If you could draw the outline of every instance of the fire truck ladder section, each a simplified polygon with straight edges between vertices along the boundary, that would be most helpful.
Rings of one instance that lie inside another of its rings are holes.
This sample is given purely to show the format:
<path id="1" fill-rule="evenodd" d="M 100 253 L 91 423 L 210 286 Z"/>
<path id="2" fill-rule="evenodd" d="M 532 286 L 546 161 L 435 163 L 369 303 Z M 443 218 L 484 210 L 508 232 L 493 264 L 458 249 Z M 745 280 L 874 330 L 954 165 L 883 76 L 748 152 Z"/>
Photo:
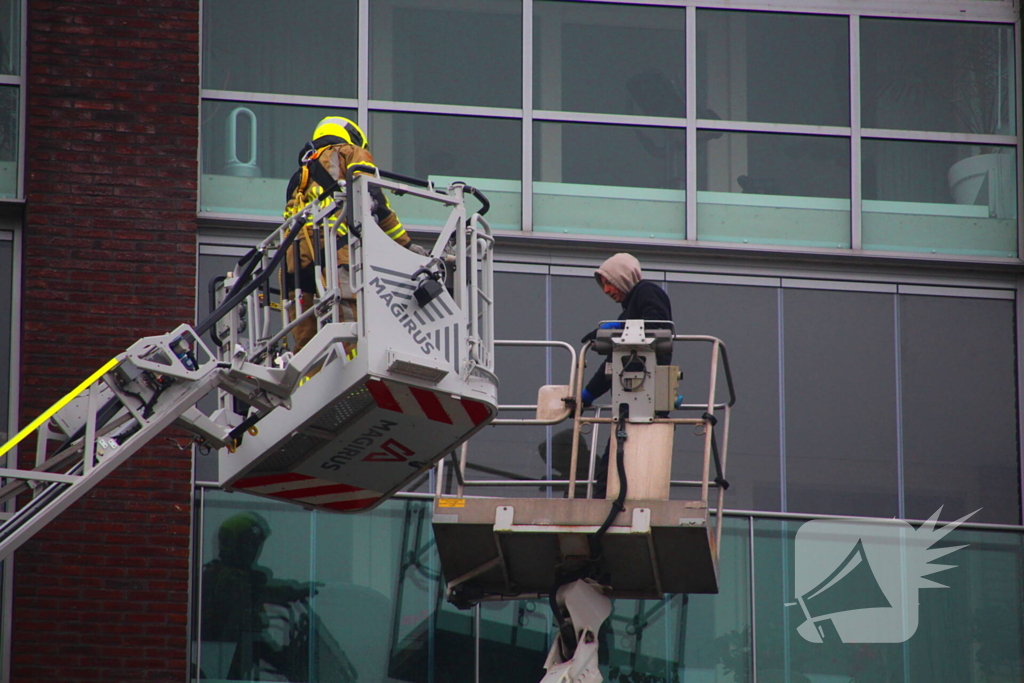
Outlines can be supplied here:
<path id="1" fill-rule="evenodd" d="M 172 423 L 188 431 L 202 453 L 217 452 L 221 486 L 306 506 L 344 512 L 369 509 L 388 498 L 490 422 L 497 413 L 496 378 L 493 371 L 493 236 L 483 216 L 489 205 L 482 193 L 460 182 L 439 190 L 430 183 L 381 171 L 378 176 L 361 175 L 284 222 L 210 289 L 215 311 L 199 326 L 182 325 L 170 333 L 141 339 L 99 369 L 0 448 L 0 544 L 1 561 Z M 377 188 L 439 204 L 449 211 L 445 225 L 427 254 L 404 249 L 378 228 L 372 215 Z M 297 274 L 285 268 L 291 257 L 298 260 L 300 239 L 314 252 L 316 292 L 313 305 L 303 310 Z M 317 334 L 296 353 L 288 335 L 303 321 L 316 320 Z M 35 434 L 35 463 L 26 469 L 16 447 Z M 350 268 L 335 268 L 335 252 L 348 247 Z M 217 406 L 207 415 L 196 404 L 213 391 Z M 345 320 L 354 298 L 359 321 Z M 467 212 L 467 202 L 484 204 L 476 213 Z"/>
<path id="2" fill-rule="evenodd" d="M 470 479 L 470 471 L 489 471 L 472 465 L 470 448 L 464 446 L 453 477 L 446 460 L 439 463 L 438 490 L 434 508 L 433 527 L 449 600 L 461 608 L 491 600 L 535 599 L 543 595 L 572 611 L 572 601 L 600 625 L 603 600 L 581 583 L 600 586 L 600 592 L 609 598 L 660 599 L 667 593 L 718 593 L 718 555 L 721 537 L 730 412 L 736 399 L 724 343 L 715 337 L 675 335 L 669 324 L 627 320 L 623 329 L 601 329 L 596 340 L 585 346 L 567 385 L 542 388 L 534 418 L 506 419 L 507 409 L 528 409 L 532 406 L 501 406 L 502 416 L 493 425 L 554 425 L 572 417 L 572 447 L 562 455 L 569 478 L 538 480 L 531 477 Z M 707 402 L 687 404 L 677 395 L 678 367 L 655 364 L 655 352 L 668 343 L 692 359 L 701 346 L 711 345 Z M 611 356 L 612 398 L 610 408 L 583 409 L 579 401 L 587 349 Z M 673 435 L 676 426 L 687 427 L 702 443 L 687 450 L 703 452 L 677 464 L 677 470 L 700 472 L 698 479 L 672 481 Z M 466 491 L 511 486 L 550 487 L 546 498 L 471 497 Z M 598 453 L 610 442 L 606 498 L 594 497 Z M 589 458 L 580 446 L 581 431 L 592 431 Z M 617 451 L 626 453 L 619 470 Z"/>

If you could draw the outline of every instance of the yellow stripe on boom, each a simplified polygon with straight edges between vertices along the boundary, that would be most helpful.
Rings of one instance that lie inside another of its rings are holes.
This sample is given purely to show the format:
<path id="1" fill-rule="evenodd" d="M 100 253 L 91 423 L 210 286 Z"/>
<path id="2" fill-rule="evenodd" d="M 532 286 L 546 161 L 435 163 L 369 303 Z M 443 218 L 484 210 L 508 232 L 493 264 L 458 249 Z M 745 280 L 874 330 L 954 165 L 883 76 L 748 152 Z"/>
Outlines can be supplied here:
<path id="1" fill-rule="evenodd" d="M 118 365 L 120 361 L 117 357 L 109 361 L 92 375 L 39 416 L 29 425 L 23 429 L 12 439 L 0 448 L 0 457 L 5 454 L 38 428 L 60 410 L 88 388 L 106 373 Z"/>

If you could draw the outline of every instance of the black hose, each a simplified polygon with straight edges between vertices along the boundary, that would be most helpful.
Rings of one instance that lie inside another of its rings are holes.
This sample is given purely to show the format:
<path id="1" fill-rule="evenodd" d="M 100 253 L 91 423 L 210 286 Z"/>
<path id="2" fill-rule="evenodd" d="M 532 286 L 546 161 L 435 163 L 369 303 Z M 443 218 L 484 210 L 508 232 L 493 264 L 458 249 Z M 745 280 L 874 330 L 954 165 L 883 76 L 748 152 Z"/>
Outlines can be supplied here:
<path id="1" fill-rule="evenodd" d="M 717 422 L 717 418 L 706 411 L 701 417 L 708 422 L 712 430 L 711 441 L 713 459 L 716 470 L 716 476 L 714 480 L 717 486 L 726 491 L 729 487 L 729 482 L 725 479 L 717 442 L 713 429 Z"/>
<path id="2" fill-rule="evenodd" d="M 195 330 L 197 335 L 201 336 L 216 324 L 220 319 L 271 276 L 284 258 L 288 249 L 299 233 L 300 229 L 291 229 L 277 250 L 267 267 L 246 283 L 246 279 L 250 278 L 253 270 L 260 259 L 252 259 L 224 302 L 203 321 L 196 326 Z M 254 248 L 240 263 L 253 256 Z M 293 218 L 292 223 L 292 228 L 296 222 Z"/>
<path id="3" fill-rule="evenodd" d="M 211 278 L 208 284 L 208 302 L 209 310 L 213 311 L 216 307 L 216 287 L 226 279 L 225 274 Z M 216 333 L 210 335 L 212 343 L 219 349 L 223 349 L 223 344 Z"/>
<path id="4" fill-rule="evenodd" d="M 622 403 L 619 407 L 616 435 L 617 443 L 616 466 L 619 479 L 619 493 L 601 527 L 589 539 L 592 560 L 598 560 L 601 555 L 601 539 L 617 516 L 625 509 L 624 502 L 626 498 L 628 485 L 624 460 L 624 454 L 625 442 L 627 438 L 626 423 L 629 411 L 628 403 Z"/>

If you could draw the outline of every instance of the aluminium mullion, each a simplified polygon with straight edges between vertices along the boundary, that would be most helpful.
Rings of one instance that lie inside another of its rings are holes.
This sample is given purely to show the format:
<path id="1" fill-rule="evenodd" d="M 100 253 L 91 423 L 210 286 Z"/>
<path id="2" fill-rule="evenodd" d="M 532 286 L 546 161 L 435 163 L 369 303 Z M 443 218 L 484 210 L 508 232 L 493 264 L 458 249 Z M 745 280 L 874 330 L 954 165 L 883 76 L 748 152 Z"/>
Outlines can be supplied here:
<path id="1" fill-rule="evenodd" d="M 358 98 L 348 98 L 313 96 L 253 92 L 249 91 L 236 91 L 213 89 L 202 89 L 201 94 L 202 100 L 244 102 L 271 104 L 281 104 L 324 107 L 329 108 L 347 108 L 356 109 L 358 105 Z"/>
<path id="2" fill-rule="evenodd" d="M 697 214 L 697 126 L 696 85 L 697 75 L 696 61 L 697 49 L 696 8 L 691 5 L 686 8 L 685 30 L 686 34 L 685 59 L 686 81 L 686 115 L 685 142 L 686 153 L 685 202 L 685 241 L 696 241 L 698 237 Z"/>
<path id="3" fill-rule="evenodd" d="M 1024 57 L 1022 57 L 1022 39 L 1021 32 L 1024 26 L 1018 13 L 1014 34 L 1015 47 L 1014 51 L 1015 58 L 1016 83 L 1014 84 L 1016 91 L 1016 115 L 1017 127 L 1015 131 L 1017 140 L 1016 149 L 1017 181 L 1017 198 L 1018 230 L 1017 255 L 1020 259 L 1024 240 L 1024 194 L 1024 139 L 1024 131 L 1020 130 L 1024 105 L 1024 94 L 1022 86 L 1024 82 Z M 1024 495 L 1021 495 L 1022 506 L 1024 506 Z M 1024 507 L 1022 507 L 1022 514 L 1024 514 Z M 1024 487 L 1020 490 L 1024 493 Z"/>
<path id="4" fill-rule="evenodd" d="M 748 516 L 748 533 L 749 545 L 748 550 L 749 572 L 750 607 L 749 615 L 750 619 L 751 649 L 751 659 L 752 683 L 757 683 L 757 634 L 756 621 L 757 616 L 756 609 L 755 554 L 754 547 L 755 537 L 753 516 Z"/>
<path id="5" fill-rule="evenodd" d="M 523 110 L 519 108 L 510 108 L 424 103 L 369 99 L 368 104 L 369 108 L 375 111 L 403 113 L 429 114 L 519 119 L 523 116 Z"/>
<path id="6" fill-rule="evenodd" d="M 532 111 L 532 117 L 539 121 L 598 124 L 626 125 L 679 128 L 687 126 L 687 118 L 665 117 L 638 115 L 612 114 L 593 112 L 584 112 L 545 110 L 538 110 Z"/>
<path id="7" fill-rule="evenodd" d="M 950 132 L 869 128 L 861 128 L 862 137 L 892 140 L 899 140 L 933 142 L 942 142 L 977 145 L 992 145 L 1015 146 L 1018 141 L 1018 136 L 1012 135 L 984 134 Z"/>
<path id="8" fill-rule="evenodd" d="M 863 192 L 862 179 L 861 119 L 860 36 L 860 17 L 852 14 L 849 21 L 849 64 L 850 160 L 850 205 L 851 249 L 858 251 L 863 250 L 862 213 L 862 196 Z"/>
<path id="9" fill-rule="evenodd" d="M 27 125 L 28 53 L 28 25 L 27 16 L 28 4 L 27 0 L 13 0 L 20 5 L 19 19 L 20 23 L 18 34 L 21 40 L 19 75 L 21 82 L 19 86 L 18 107 L 18 134 L 19 150 L 16 156 L 17 170 L 16 197 L 23 200 L 26 195 L 25 184 L 27 153 Z"/>
<path id="10" fill-rule="evenodd" d="M 358 0 L 357 16 L 358 38 L 357 93 L 357 118 L 366 133 L 367 137 L 371 139 L 372 133 L 370 129 L 369 112 L 369 71 L 370 49 L 369 22 L 369 0 Z"/>
<path id="11" fill-rule="evenodd" d="M 533 29 L 533 0 L 522 0 L 522 34 L 521 38 L 522 84 L 521 153 L 521 213 L 520 224 L 523 232 L 528 233 L 533 231 L 533 175 L 534 171 L 533 110 Z"/>
<path id="12" fill-rule="evenodd" d="M 1017 8 L 1013 2 L 1000 2 L 994 1 L 965 3 L 947 2 L 938 3 L 931 0 L 859 0 L 856 9 L 856 14 L 896 18 L 934 19 L 939 20 L 1013 22 Z M 771 0 L 750 0 L 733 2 L 729 0 L 692 0 L 689 4 L 697 8 L 739 10 L 770 11 L 785 13 L 805 13 L 847 15 L 851 14 L 851 3 L 847 0 L 788 0 L 783 8 Z M 588 0 L 595 4 L 639 4 L 655 6 L 678 7 L 684 0 Z"/>

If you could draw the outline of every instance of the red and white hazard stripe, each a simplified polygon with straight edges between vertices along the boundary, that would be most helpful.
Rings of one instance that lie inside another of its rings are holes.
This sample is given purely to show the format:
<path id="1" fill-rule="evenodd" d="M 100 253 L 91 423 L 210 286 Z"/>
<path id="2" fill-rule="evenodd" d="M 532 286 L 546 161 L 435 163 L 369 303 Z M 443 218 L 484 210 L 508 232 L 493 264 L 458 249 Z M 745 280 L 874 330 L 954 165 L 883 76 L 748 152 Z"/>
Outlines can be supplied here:
<path id="1" fill-rule="evenodd" d="M 369 507 L 382 497 L 382 493 L 295 473 L 284 473 L 243 478 L 233 484 L 234 488 L 248 492 L 294 502 L 341 511 L 352 511 Z"/>
<path id="2" fill-rule="evenodd" d="M 492 413 L 492 408 L 482 402 L 409 385 L 377 379 L 366 382 L 366 386 L 379 408 L 399 413 L 424 416 L 433 422 L 465 428 L 475 427 L 488 420 Z"/>

